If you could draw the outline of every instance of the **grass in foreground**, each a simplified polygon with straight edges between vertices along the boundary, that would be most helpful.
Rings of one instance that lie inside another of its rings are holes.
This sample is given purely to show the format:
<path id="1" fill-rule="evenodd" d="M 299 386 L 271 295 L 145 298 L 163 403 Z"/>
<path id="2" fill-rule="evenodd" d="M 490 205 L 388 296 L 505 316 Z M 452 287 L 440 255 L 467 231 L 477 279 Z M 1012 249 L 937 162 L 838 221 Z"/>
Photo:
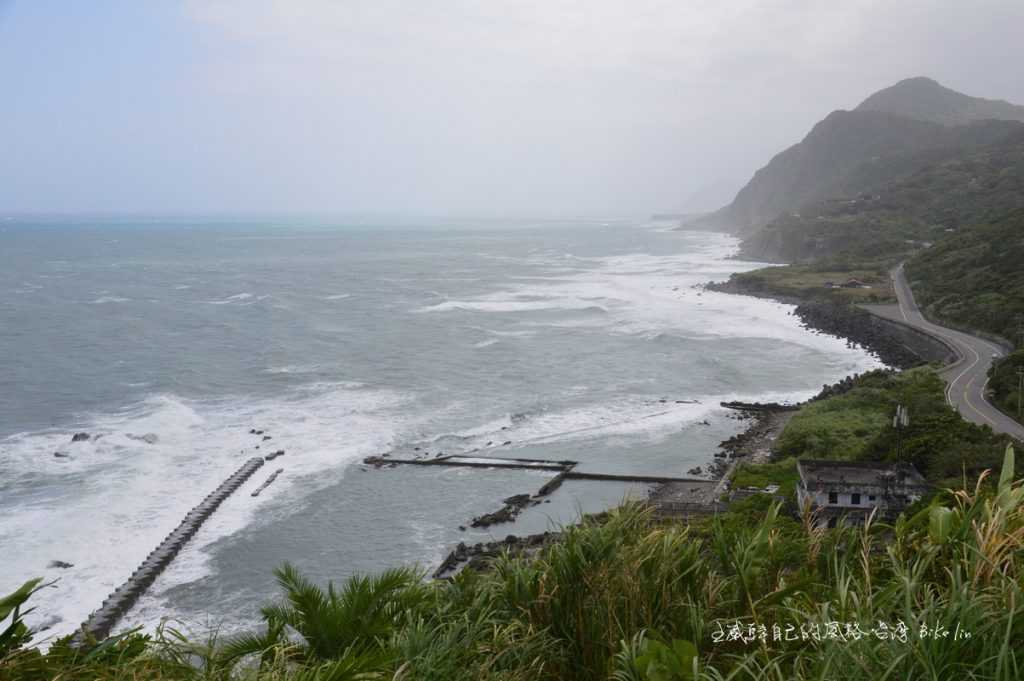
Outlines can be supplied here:
<path id="1" fill-rule="evenodd" d="M 212 642 L 190 640 L 165 627 L 152 636 L 134 634 L 77 652 L 58 642 L 47 655 L 26 648 L 17 610 L 29 597 L 23 591 L 0 609 L 0 627 L 11 621 L 0 646 L 0 679 L 139 679 L 502 680 L 543 680 L 794 679 L 798 680 L 929 679 L 1012 681 L 1023 676 L 1020 653 L 1024 648 L 1024 573 L 1020 562 L 1024 538 L 1024 487 L 1014 481 L 1014 454 L 1008 448 L 998 484 L 944 493 L 927 508 L 890 526 L 875 522 L 861 529 L 820 530 L 809 521 L 779 516 L 779 507 L 756 497 L 733 512 L 694 526 L 658 523 L 642 506 L 628 506 L 566 532 L 563 542 L 546 548 L 534 559 L 499 558 L 488 574 L 463 573 L 450 583 L 424 583 L 414 571 L 395 570 L 325 588 L 309 583 L 287 565 L 276 573 L 284 598 L 263 610 L 262 624 L 251 635 Z"/>

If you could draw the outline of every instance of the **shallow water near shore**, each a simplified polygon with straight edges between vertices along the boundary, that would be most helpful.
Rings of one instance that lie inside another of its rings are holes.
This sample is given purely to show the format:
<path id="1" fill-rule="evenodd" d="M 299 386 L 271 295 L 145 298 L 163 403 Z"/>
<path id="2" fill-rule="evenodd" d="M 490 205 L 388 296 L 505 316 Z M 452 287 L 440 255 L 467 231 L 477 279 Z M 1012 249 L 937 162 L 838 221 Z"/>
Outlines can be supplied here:
<path id="1" fill-rule="evenodd" d="M 122 624 L 150 623 L 163 616 L 179 617 L 191 626 L 244 627 L 274 591 L 271 569 L 289 559 L 318 581 L 415 561 L 431 568 L 457 541 L 476 542 L 540 530 L 645 491 L 644 487 L 572 480 L 513 524 L 461 531 L 474 517 L 498 509 L 504 496 L 535 492 L 552 474 L 540 471 L 406 467 L 366 471 L 361 458 L 387 452 L 399 456 L 462 454 L 577 460 L 584 472 L 678 476 L 709 461 L 718 443 L 743 427 L 717 405 L 721 400 L 801 400 L 844 375 L 878 366 L 877 360 L 837 339 L 804 331 L 786 305 L 694 288 L 756 265 L 728 259 L 736 242 L 724 235 L 671 231 L 663 224 L 623 221 L 401 224 L 126 222 L 48 223 L 5 223 L 0 238 L 0 500 L 0 544 L 6 563 L 1 593 L 34 576 L 61 577 L 57 588 L 41 593 L 35 623 L 47 622 L 50 634 L 72 631 L 201 498 L 250 456 L 285 450 L 220 507 Z M 258 498 L 249 493 L 279 467 L 285 470 Z M 54 559 L 75 564 L 67 570 L 46 567 Z M 90 441 L 70 443 L 76 431 L 89 432 Z"/>

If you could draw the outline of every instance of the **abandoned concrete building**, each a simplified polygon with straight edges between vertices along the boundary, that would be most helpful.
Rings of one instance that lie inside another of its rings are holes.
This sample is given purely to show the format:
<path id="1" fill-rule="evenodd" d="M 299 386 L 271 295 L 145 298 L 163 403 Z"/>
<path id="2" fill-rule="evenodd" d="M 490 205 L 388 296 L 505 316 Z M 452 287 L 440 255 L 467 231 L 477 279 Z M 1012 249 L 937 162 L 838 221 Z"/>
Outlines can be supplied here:
<path id="1" fill-rule="evenodd" d="M 862 525 L 874 510 L 876 519 L 887 520 L 895 517 L 908 506 L 922 497 L 928 491 L 928 484 L 914 466 L 904 463 L 858 462 L 829 460 L 799 460 L 798 464 L 799 480 L 797 488 L 797 500 L 799 508 L 810 507 L 817 515 L 819 526 L 835 527 L 840 523 L 848 525 Z"/>

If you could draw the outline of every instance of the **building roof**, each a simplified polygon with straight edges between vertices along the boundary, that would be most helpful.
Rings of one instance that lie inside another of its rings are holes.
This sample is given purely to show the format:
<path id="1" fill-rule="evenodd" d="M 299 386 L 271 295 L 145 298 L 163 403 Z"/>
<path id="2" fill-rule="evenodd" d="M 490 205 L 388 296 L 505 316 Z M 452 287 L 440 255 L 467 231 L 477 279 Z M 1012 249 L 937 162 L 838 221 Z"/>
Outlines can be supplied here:
<path id="1" fill-rule="evenodd" d="M 882 486 L 894 484 L 908 486 L 927 487 L 927 482 L 912 464 L 903 463 L 863 462 L 828 460 L 798 460 L 798 469 L 802 483 L 807 487 L 839 484 L 873 486 Z"/>

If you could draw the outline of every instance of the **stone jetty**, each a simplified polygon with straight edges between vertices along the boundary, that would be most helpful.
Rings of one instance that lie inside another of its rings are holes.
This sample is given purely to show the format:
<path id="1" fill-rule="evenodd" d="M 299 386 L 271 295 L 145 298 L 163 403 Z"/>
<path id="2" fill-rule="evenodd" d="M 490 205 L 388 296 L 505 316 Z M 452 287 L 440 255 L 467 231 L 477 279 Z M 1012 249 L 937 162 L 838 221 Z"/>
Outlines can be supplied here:
<path id="1" fill-rule="evenodd" d="M 181 522 L 146 558 L 124 583 L 105 599 L 100 608 L 91 614 L 74 638 L 74 644 L 81 644 L 87 635 L 100 641 L 108 638 L 114 626 L 169 564 L 185 544 L 226 498 L 254 474 L 264 463 L 263 457 L 255 457 L 250 459 L 188 513 Z"/>

